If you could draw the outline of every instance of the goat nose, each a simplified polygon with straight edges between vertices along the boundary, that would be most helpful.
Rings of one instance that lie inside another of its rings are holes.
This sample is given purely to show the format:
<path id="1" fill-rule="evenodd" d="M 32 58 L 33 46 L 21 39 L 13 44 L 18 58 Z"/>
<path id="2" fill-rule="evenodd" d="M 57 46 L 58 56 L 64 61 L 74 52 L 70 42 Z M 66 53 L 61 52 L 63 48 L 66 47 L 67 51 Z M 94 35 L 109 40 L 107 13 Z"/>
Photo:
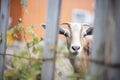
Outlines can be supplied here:
<path id="1" fill-rule="evenodd" d="M 72 49 L 75 50 L 79 50 L 80 48 L 80 46 L 72 46 Z"/>

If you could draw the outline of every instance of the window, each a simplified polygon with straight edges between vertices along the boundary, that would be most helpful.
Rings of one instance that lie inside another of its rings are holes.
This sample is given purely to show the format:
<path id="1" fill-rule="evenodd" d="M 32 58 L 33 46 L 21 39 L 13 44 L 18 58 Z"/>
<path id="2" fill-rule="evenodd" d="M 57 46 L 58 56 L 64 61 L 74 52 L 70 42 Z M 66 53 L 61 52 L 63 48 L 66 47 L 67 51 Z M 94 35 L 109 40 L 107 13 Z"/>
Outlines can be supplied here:
<path id="1" fill-rule="evenodd" d="M 74 9 L 73 12 L 72 17 L 72 21 L 75 22 L 82 22 L 80 23 L 85 22 L 91 23 L 93 19 L 92 20 L 92 15 L 87 11 L 78 9 Z"/>

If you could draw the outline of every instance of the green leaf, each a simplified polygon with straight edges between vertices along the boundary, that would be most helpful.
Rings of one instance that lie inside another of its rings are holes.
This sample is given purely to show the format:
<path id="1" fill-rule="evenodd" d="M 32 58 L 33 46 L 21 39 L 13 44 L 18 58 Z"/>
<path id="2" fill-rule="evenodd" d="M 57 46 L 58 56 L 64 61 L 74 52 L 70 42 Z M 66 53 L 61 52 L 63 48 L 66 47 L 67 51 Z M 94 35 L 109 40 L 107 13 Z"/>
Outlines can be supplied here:
<path id="1" fill-rule="evenodd" d="M 37 47 L 33 47 L 33 48 L 32 52 L 35 53 L 37 53 L 39 51 L 35 48 Z"/>
<path id="2" fill-rule="evenodd" d="M 39 50 L 40 53 L 43 53 L 43 46 L 39 45 L 35 47 L 37 48 L 35 49 Z"/>
<path id="3" fill-rule="evenodd" d="M 33 40 L 33 44 L 37 44 L 39 42 L 37 37 L 34 37 Z"/>
<path id="4" fill-rule="evenodd" d="M 84 69 L 81 69 L 79 74 L 81 78 L 82 77 L 86 76 L 86 71 L 87 73 L 86 69 L 82 68 Z"/>
<path id="5" fill-rule="evenodd" d="M 75 74 L 72 74 L 68 77 L 73 78 L 78 78 L 79 76 L 80 75 L 73 73 Z"/>
<path id="6" fill-rule="evenodd" d="M 19 78 L 19 76 L 15 70 L 11 70 L 7 71 L 4 75 L 4 77 L 9 79 L 10 80 L 15 80 Z"/>
<path id="7" fill-rule="evenodd" d="M 86 80 L 98 80 L 94 77 L 92 76 L 88 76 L 87 75 Z"/>
<path id="8" fill-rule="evenodd" d="M 22 58 L 23 57 L 27 57 L 25 58 L 30 57 L 28 55 L 28 51 L 27 50 L 23 50 L 21 53 Z"/>
<path id="9" fill-rule="evenodd" d="M 33 41 L 28 42 L 26 43 L 26 47 L 29 48 L 32 46 L 33 46 Z"/>
<path id="10" fill-rule="evenodd" d="M 16 28 L 18 31 L 19 32 L 21 33 L 23 31 L 23 27 L 21 23 L 19 24 L 18 24 Z"/>

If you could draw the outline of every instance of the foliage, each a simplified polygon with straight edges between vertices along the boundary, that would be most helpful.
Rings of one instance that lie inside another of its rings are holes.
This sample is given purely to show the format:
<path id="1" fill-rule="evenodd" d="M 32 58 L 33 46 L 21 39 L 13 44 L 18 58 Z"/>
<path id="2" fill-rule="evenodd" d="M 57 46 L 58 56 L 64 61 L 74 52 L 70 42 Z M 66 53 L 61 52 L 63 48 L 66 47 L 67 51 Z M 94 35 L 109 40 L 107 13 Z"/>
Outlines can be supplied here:
<path id="1" fill-rule="evenodd" d="M 9 80 L 40 80 L 41 72 L 41 67 L 42 61 L 40 60 L 30 59 L 32 60 L 30 64 L 29 61 L 30 60 L 26 60 L 22 58 L 19 58 L 15 57 L 13 62 L 12 65 L 12 70 L 8 70 L 4 75 L 5 78 Z M 26 54 L 24 53 L 23 52 L 21 56 Z"/>
<path id="2" fill-rule="evenodd" d="M 13 61 L 11 65 L 11 69 L 7 70 L 4 75 L 4 78 L 7 80 L 40 80 L 41 72 L 42 60 L 43 46 L 42 46 L 38 43 L 42 40 L 44 39 L 42 38 L 39 39 L 35 33 L 33 29 L 34 29 L 34 26 L 33 25 L 29 27 L 26 31 L 24 30 L 23 25 L 21 21 L 19 21 L 19 23 L 15 26 L 9 30 L 8 29 L 7 35 L 11 36 L 12 37 L 18 38 L 17 34 L 15 33 L 16 31 L 25 36 L 26 35 L 28 35 L 32 36 L 32 40 L 28 42 L 26 40 L 26 45 L 23 51 L 19 52 L 21 53 L 15 52 L 14 55 L 16 57 L 13 57 Z M 9 39 L 8 41 L 12 40 L 10 39 L 12 38 L 8 38 Z M 38 56 L 36 58 L 35 54 L 36 55 Z M 23 37 L 25 38 L 27 37 Z M 34 56 L 32 56 L 33 54 Z"/>
<path id="3" fill-rule="evenodd" d="M 74 73 L 70 75 L 70 78 L 74 79 L 85 80 L 86 80 L 86 74 L 86 70 L 85 69 L 81 69 L 80 72 L 81 73 Z M 92 79 L 87 79 L 87 80 L 91 80 Z"/>
<path id="4" fill-rule="evenodd" d="M 98 80 L 93 76 L 88 76 L 87 75 L 86 80 Z"/>

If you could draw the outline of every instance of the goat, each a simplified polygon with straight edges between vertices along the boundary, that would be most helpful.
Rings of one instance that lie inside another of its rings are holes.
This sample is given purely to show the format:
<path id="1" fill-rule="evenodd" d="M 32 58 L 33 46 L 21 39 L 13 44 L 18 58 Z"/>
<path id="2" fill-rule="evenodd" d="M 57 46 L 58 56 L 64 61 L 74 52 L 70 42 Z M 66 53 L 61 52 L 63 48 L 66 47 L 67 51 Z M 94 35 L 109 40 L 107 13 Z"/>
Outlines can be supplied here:
<path id="1" fill-rule="evenodd" d="M 89 66 L 89 62 L 91 50 L 92 48 L 91 49 L 92 45 L 92 35 L 88 35 L 84 37 L 82 43 L 81 41 L 82 45 L 81 43 L 82 46 L 82 49 L 80 53 L 78 54 L 80 55 L 75 56 L 70 54 L 70 58 L 69 59 L 73 67 L 75 73 L 78 73 L 82 70 L 84 70 L 86 74 L 87 74 Z"/>
<path id="2" fill-rule="evenodd" d="M 92 36 L 89 36 L 92 34 L 93 28 L 90 24 L 82 23 L 63 23 L 60 25 L 67 25 L 68 27 L 69 28 L 65 29 L 61 27 L 59 27 L 59 33 L 64 35 L 66 37 L 67 43 L 67 47 L 70 54 L 68 55 L 70 56 L 69 59 L 73 67 L 75 73 L 79 73 L 82 68 L 85 68 L 87 72 L 87 70 L 89 65 L 89 62 L 85 60 L 85 61 L 81 59 L 86 58 L 90 59 L 88 58 L 90 58 L 89 54 L 90 56 L 90 52 L 92 41 Z M 45 30 L 46 26 L 46 25 L 42 25 L 42 26 Z"/>

